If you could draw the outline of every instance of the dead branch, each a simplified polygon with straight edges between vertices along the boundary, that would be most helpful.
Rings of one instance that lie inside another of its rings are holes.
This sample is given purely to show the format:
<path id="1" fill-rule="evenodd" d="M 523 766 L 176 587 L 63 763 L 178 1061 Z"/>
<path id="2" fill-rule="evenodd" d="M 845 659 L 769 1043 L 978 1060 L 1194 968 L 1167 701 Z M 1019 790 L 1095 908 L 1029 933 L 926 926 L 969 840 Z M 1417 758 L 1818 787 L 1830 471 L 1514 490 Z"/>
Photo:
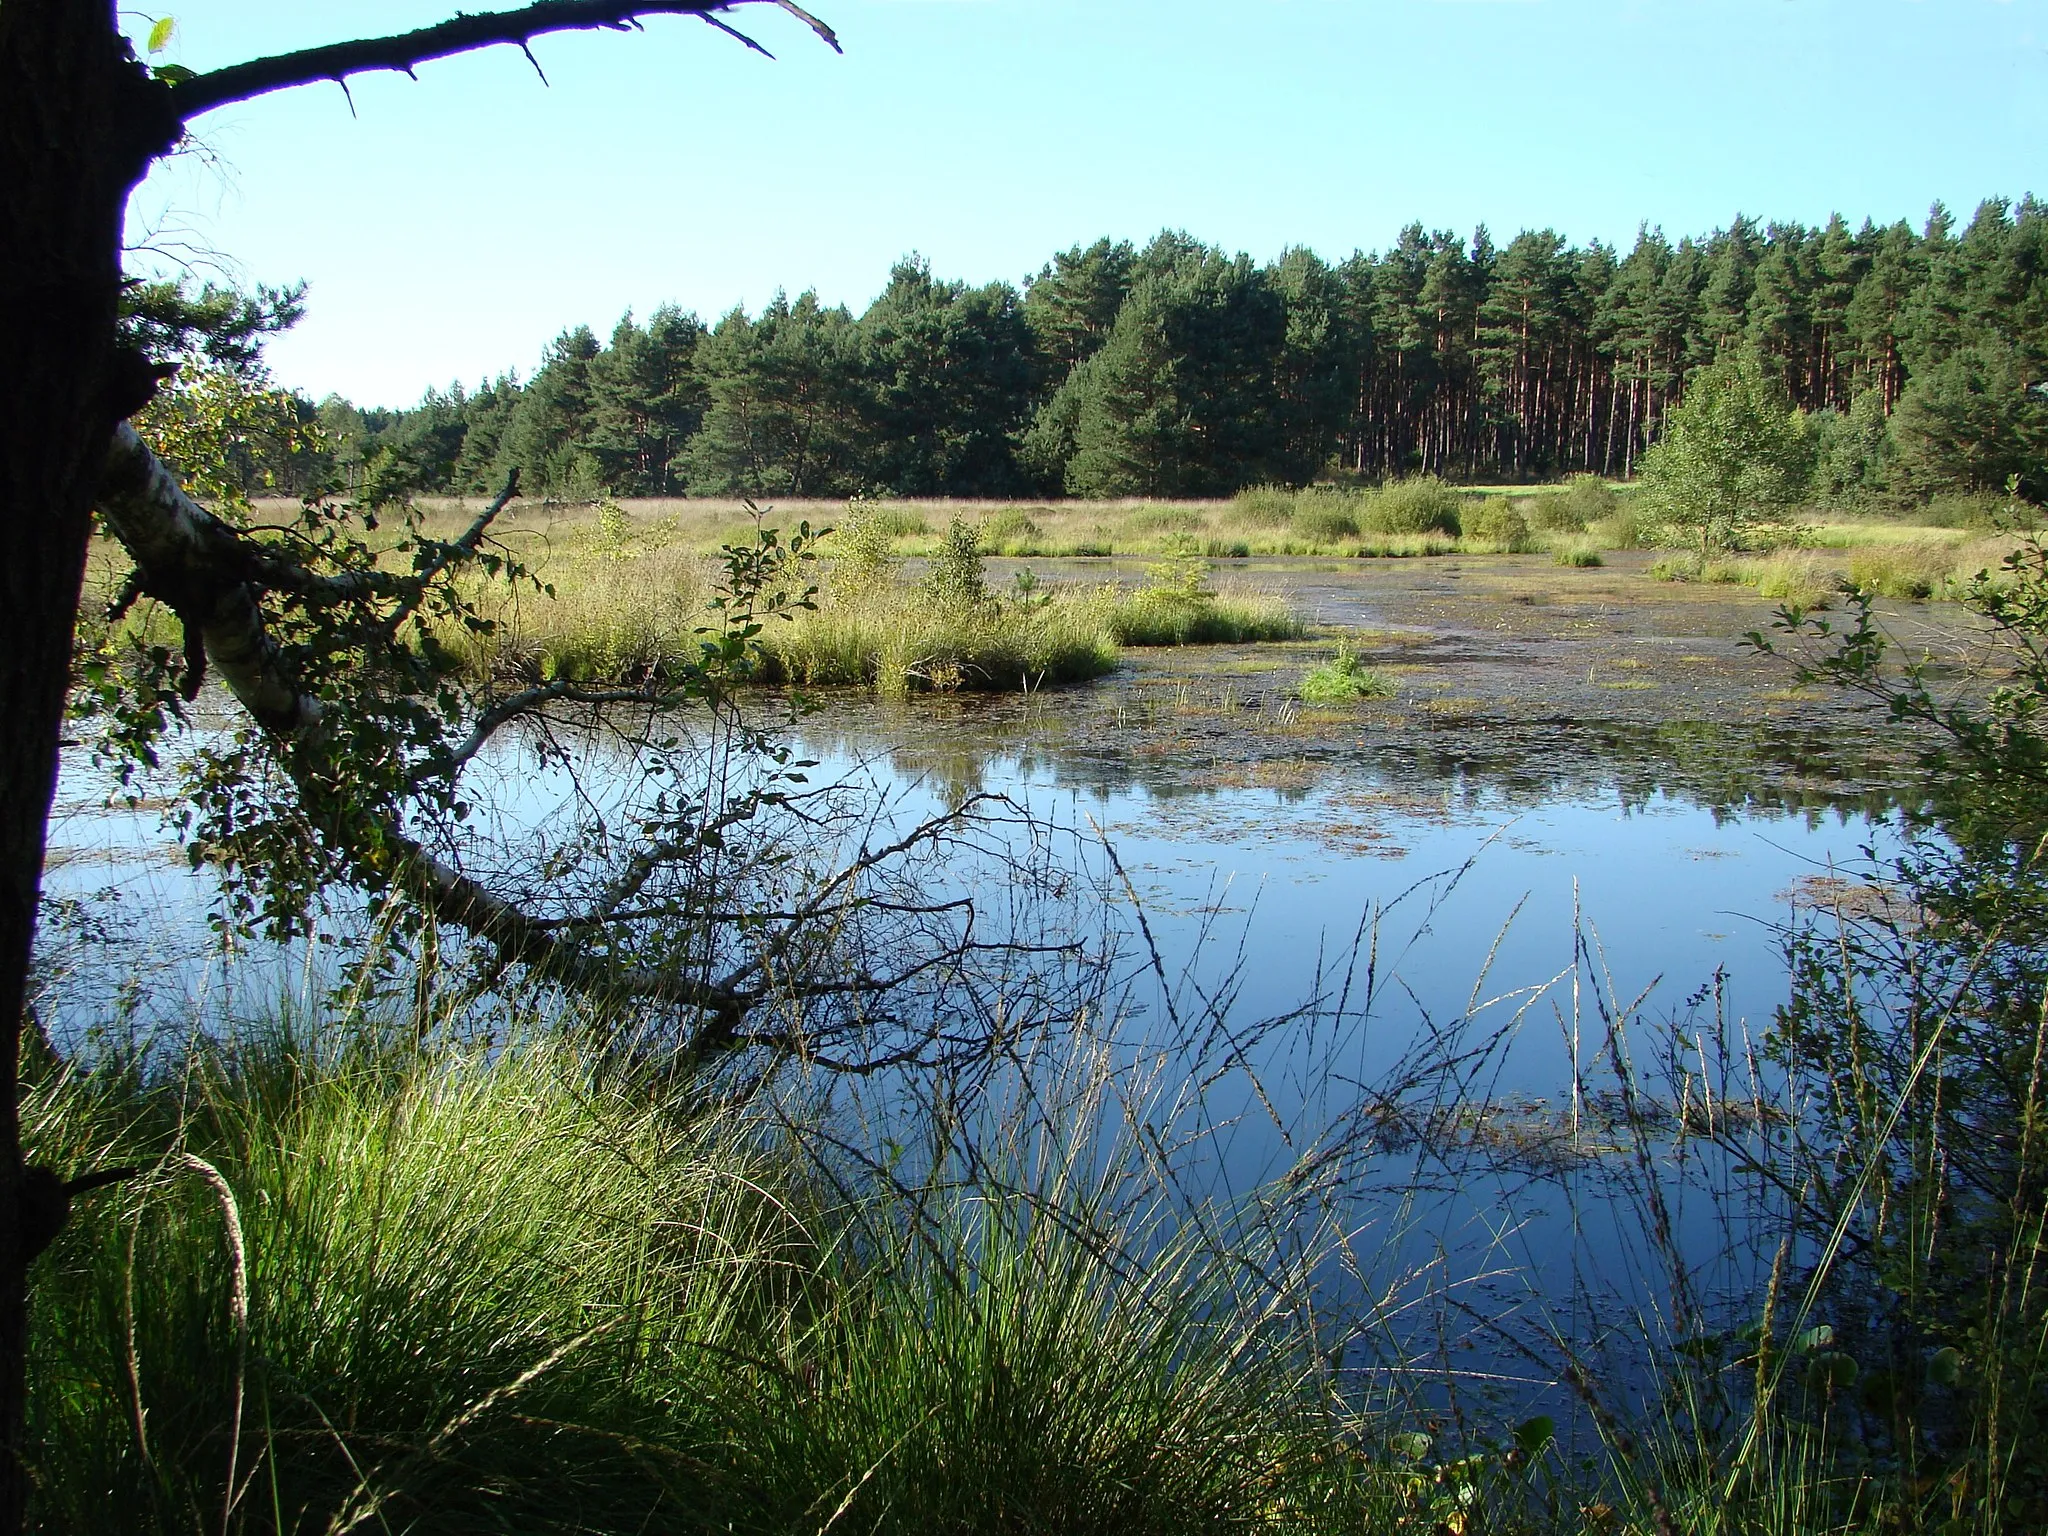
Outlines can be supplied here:
<path id="1" fill-rule="evenodd" d="M 420 64 L 501 44 L 529 50 L 533 38 L 556 32 L 582 30 L 630 31 L 639 28 L 642 18 L 662 15 L 693 16 L 708 20 L 741 4 L 772 3 L 803 21 L 835 51 L 843 51 L 832 29 L 789 0 L 541 0 L 509 11 L 455 16 L 439 24 L 404 34 L 348 41 L 254 60 L 199 74 L 174 85 L 170 101 L 183 123 L 221 106 L 309 83 L 332 81 L 345 86 L 349 76 L 385 70 L 412 76 Z"/>

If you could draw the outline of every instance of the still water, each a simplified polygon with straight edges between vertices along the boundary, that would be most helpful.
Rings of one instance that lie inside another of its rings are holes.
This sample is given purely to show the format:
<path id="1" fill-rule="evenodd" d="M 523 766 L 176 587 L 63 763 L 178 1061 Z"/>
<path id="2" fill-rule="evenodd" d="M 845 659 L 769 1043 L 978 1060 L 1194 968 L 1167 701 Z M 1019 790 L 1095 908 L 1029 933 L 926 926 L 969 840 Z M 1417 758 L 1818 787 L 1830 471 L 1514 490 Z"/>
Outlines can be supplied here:
<path id="1" fill-rule="evenodd" d="M 1400 742 L 1206 756 L 1152 736 L 1119 741 L 1102 720 L 993 702 L 898 710 L 842 701 L 791 726 L 814 781 L 850 785 L 879 808 L 867 827 L 906 825 L 983 792 L 1027 810 L 1043 844 L 1074 874 L 1063 922 L 1105 962 L 1107 1022 L 1092 1026 L 1164 1129 L 1184 1137 L 1172 1172 L 1186 1198 L 1230 1202 L 1315 1165 L 1343 1195 L 1346 1239 L 1330 1290 L 1398 1297 L 1410 1282 L 1578 1337 L 1577 1310 L 1618 1294 L 1654 1309 L 1670 1277 L 1627 1183 L 1627 1149 L 1593 1111 L 1613 1085 L 1618 1018 L 1631 1030 L 1649 1092 L 1677 1041 L 1719 1094 L 1784 997 L 1783 925 L 1862 881 L 1899 832 L 1883 788 L 1836 774 L 1789 734 L 1764 730 L 1607 730 L 1431 753 Z M 56 1036 L 78 1040 L 116 1020 L 126 1035 L 263 1012 L 329 976 L 337 950 L 222 948 L 212 937 L 210 880 L 188 871 L 154 804 L 112 807 L 89 759 L 66 760 L 46 886 L 53 903 L 43 1008 Z M 570 764 L 538 765 L 514 742 L 490 765 L 500 834 L 630 810 L 639 789 L 628 752 L 594 734 Z M 1735 1295 L 1754 1285 L 1765 1256 L 1747 1244 L 1726 1168 L 1697 1159 L 1674 1187 L 1669 1248 Z M 1451 1341 L 1401 1334 L 1403 1350 L 1435 1348 L 1457 1376 L 1525 1406 L 1543 1393 L 1518 1361 L 1470 1331 Z M 996 908 L 1006 871 L 1001 841 L 938 878 Z M 889 1084 L 868 1084 L 859 1121 L 886 1140 Z"/>

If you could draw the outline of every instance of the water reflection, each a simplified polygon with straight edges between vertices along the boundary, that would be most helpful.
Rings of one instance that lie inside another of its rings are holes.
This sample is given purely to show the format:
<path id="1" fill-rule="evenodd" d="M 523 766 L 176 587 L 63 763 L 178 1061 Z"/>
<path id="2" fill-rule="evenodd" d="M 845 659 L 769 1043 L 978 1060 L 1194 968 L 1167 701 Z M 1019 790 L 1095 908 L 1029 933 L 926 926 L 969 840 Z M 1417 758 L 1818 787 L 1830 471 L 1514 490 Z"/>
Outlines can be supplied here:
<path id="1" fill-rule="evenodd" d="M 953 801 L 1020 776 L 1100 799 L 1137 791 L 1156 799 L 1231 793 L 1254 781 L 1287 799 L 1306 800 L 1333 772 L 1379 783 L 1423 799 L 1454 797 L 1520 807 L 1615 796 L 1625 808 L 1661 799 L 1690 803 L 1718 817 L 1763 813 L 1814 818 L 1882 818 L 1921 800 L 1895 741 L 1869 730 L 1695 721 L 1474 719 L 1428 730 L 1301 729 L 1299 711 L 1275 725 L 1256 717 L 1285 711 L 1261 700 L 1240 729 L 1223 703 L 1194 706 L 1204 727 L 1223 717 L 1223 729 L 1188 729 L 1189 706 L 1173 704 L 1145 714 L 1065 695 L 1038 699 L 950 697 L 893 705 L 843 698 L 820 699 L 797 728 L 808 756 L 885 759 L 900 777 L 929 781 Z"/>

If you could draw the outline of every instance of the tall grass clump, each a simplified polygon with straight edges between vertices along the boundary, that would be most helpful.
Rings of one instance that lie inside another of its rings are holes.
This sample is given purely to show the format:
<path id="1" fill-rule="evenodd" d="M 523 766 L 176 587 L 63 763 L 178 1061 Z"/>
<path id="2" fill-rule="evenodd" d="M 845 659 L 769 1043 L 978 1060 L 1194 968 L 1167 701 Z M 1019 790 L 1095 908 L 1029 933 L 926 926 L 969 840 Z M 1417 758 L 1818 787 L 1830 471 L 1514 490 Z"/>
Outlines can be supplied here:
<path id="1" fill-rule="evenodd" d="M 1409 534 L 1442 533 L 1456 537 L 1461 531 L 1462 496 L 1439 477 L 1423 475 L 1393 481 L 1379 488 L 1368 498 L 1360 522 L 1364 532 L 1376 534 Z"/>
<path id="2" fill-rule="evenodd" d="M 1955 545 L 1924 540 L 1865 545 L 1851 552 L 1846 577 L 1854 587 L 1898 600 L 1923 600 L 1943 594 L 1967 580 L 1959 569 L 1959 552 Z"/>
<path id="3" fill-rule="evenodd" d="M 1194 538 L 1183 535 L 1169 541 L 1165 557 L 1147 567 L 1146 582 L 1134 591 L 1115 587 L 1103 588 L 1091 601 L 1109 632 L 1122 644 L 1136 646 L 1248 643 L 1297 639 L 1306 631 L 1302 620 L 1283 599 L 1259 594 L 1219 594 L 1208 583 L 1209 565 Z"/>
<path id="4" fill-rule="evenodd" d="M 1033 598 L 1005 603 L 988 589 L 980 531 L 957 514 L 916 586 L 906 589 L 881 580 L 871 567 L 856 567 L 850 586 L 829 572 L 819 606 L 788 623 L 771 626 L 762 633 L 763 673 L 770 680 L 809 685 L 865 685 L 890 698 L 922 692 L 1027 690 L 1100 676 L 1116 666 L 1116 642 L 1097 617 L 1073 606 Z"/>
<path id="5" fill-rule="evenodd" d="M 1841 573 L 1830 562 L 1807 551 L 1786 551 L 1766 557 L 1736 562 L 1738 574 L 1745 583 L 1754 586 L 1760 596 L 1800 608 L 1814 609 L 1826 605 L 1841 589 Z"/>
<path id="6" fill-rule="evenodd" d="M 451 1046 L 417 1050 L 365 1039 L 308 1043 L 281 1034 L 239 1045 L 196 1044 L 188 1059 L 161 1065 L 46 1063 L 27 1103 L 26 1130 L 39 1155 L 65 1167 L 133 1163 L 143 1175 L 82 1208 L 44 1264 L 31 1346 L 36 1521 L 41 1529 L 150 1531 L 634 1530 L 702 1497 L 694 1451 L 719 1437 L 700 1406 L 723 1351 L 759 1349 L 768 1322 L 797 1306 L 818 1259 L 785 1176 L 736 1123 L 605 1077 L 560 1041 L 498 1051 Z"/>
<path id="7" fill-rule="evenodd" d="M 1462 512 L 1462 538 L 1469 542 L 1493 545 L 1502 552 L 1515 553 L 1524 552 L 1531 547 L 1530 525 L 1523 514 L 1513 505 L 1503 500 L 1490 500 Z"/>
<path id="8" fill-rule="evenodd" d="M 828 595 L 816 611 L 762 632 L 764 679 L 801 684 L 870 686 L 888 698 L 933 691 L 1015 691 L 1087 680 L 1112 671 L 1118 661 L 1115 635 L 1090 606 L 1071 602 L 950 604 L 898 587 L 851 598 Z"/>
<path id="9" fill-rule="evenodd" d="M 638 681 L 667 674 L 699 658 L 699 635 L 713 584 L 702 557 L 678 548 L 641 542 L 631 528 L 595 522 L 560 540 L 547 556 L 544 588 L 479 579 L 471 589 L 479 612 L 492 626 L 482 631 L 451 624 L 437 627 L 434 640 L 453 664 L 472 677 Z"/>
<path id="10" fill-rule="evenodd" d="M 1344 703 L 1362 699 L 1391 697 L 1397 690 L 1393 680 L 1380 670 L 1363 662 L 1347 641 L 1340 641 L 1332 658 L 1309 669 L 1301 678 L 1297 690 L 1301 700 L 1311 703 Z"/>
<path id="11" fill-rule="evenodd" d="M 1288 1507 L 1325 1503 L 1336 1518 L 1361 1518 L 1354 1498 L 1343 1499 L 1342 1456 L 1321 1396 L 1312 1335 L 1293 1314 L 1307 1270 L 1272 1237 L 1218 1209 L 1190 1218 L 1132 1124 L 1146 1112 L 1111 1085 L 1119 1069 L 1105 1058 L 1081 1069 L 1030 1067 L 1037 1082 L 996 1088 L 938 1148 L 911 1198 L 885 1197 L 853 1206 L 830 1315 L 800 1345 L 826 1362 L 817 1382 L 757 1400 L 735 1437 L 749 1481 L 781 1497 L 763 1512 L 768 1529 L 806 1529 L 840 1488 L 856 1528 L 910 1532 L 995 1529 L 1161 1533 L 1260 1525 Z"/>
<path id="12" fill-rule="evenodd" d="M 1261 485 L 1240 490 L 1231 500 L 1226 513 L 1229 520 L 1243 527 L 1278 529 L 1290 527 L 1296 511 L 1296 493 L 1287 487 L 1271 485 Z"/>
<path id="13" fill-rule="evenodd" d="M 968 1114 L 902 1107 L 912 1154 L 865 1157 L 838 1126 L 802 1129 L 816 1107 L 802 1091 L 737 1105 L 649 1059 L 637 1066 L 558 1036 L 486 1049 L 405 1034 L 309 1042 L 274 1034 L 155 1063 L 38 1064 L 25 1108 L 33 1155 L 67 1168 L 127 1159 L 142 1176 L 81 1208 L 39 1275 L 30 1355 L 35 1528 L 137 1532 L 741 1532 L 1025 1529 L 1143 1533 L 1260 1527 L 1288 1511 L 1305 1529 L 1354 1530 L 1370 1519 L 1347 1416 L 1332 1411 L 1303 1294 L 1316 1261 L 1260 1221 L 1179 1197 L 1107 1059 L 995 1075 Z"/>

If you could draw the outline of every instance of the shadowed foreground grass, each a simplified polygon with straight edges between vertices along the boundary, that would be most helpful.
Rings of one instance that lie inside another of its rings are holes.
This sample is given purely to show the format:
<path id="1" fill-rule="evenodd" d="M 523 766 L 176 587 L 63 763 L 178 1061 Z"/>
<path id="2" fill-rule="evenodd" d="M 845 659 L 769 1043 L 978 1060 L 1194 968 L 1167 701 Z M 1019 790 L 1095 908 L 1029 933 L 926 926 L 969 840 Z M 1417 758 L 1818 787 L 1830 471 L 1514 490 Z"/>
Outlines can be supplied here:
<path id="1" fill-rule="evenodd" d="M 66 1063 L 44 1049 L 26 1065 L 22 1124 L 30 1157 L 69 1173 L 129 1164 L 139 1176 L 86 1199 L 34 1276 L 30 1385 L 34 1529 L 154 1532 L 1100 1532 L 1110 1536 L 1226 1530 L 1527 1536 L 1846 1536 L 1905 1530 L 2024 1531 L 2040 1499 L 1992 1454 L 1996 1498 L 1978 1495 L 1972 1402 L 2025 1425 L 2043 1380 L 2034 1301 L 1986 1311 L 2027 1336 L 1912 1356 L 1891 1372 L 1779 1251 L 1765 1287 L 1705 1316 L 1600 1313 L 1591 1333 L 1634 1358 L 1638 1387 L 1588 1382 L 1563 1335 L 1529 1334 L 1508 1358 L 1556 1357 L 1596 1431 L 1562 1445 L 1544 1416 L 1502 1434 L 1444 1408 L 1425 1318 L 1366 1363 L 1338 1364 L 1385 1302 L 1348 1312 L 1330 1283 L 1373 1266 L 1354 1245 L 1378 1218 L 1338 1217 L 1308 1166 L 1233 1196 L 1186 1194 L 1141 1072 L 1082 1033 L 959 1085 L 899 1093 L 877 1152 L 853 1154 L 871 1135 L 796 1083 L 738 1106 L 648 1056 L 596 1050 L 598 1030 L 562 1013 L 488 1044 L 355 1022 L 199 1039 L 181 1055 Z M 1707 1096 L 1693 1066 L 1649 1098 L 1615 1047 L 1618 1082 L 1591 1142 L 1629 1176 L 1609 1187 L 1583 1161 L 1560 1200 L 1631 1199 L 1634 1225 L 1670 1242 L 1669 1200 L 1703 1192 L 1698 1137 L 1796 1168 L 1787 1114 Z M 1496 1104 L 1424 1096 L 1409 1107 L 1445 1158 L 1511 1127 Z M 1880 1415 L 1911 1400 L 1933 1435 L 1919 1456 L 1958 1471 L 1947 1481 L 1901 1473 Z M 2031 1210 L 2005 1245 L 2007 1273 L 2032 1274 L 2043 1220 Z M 1454 1290 L 1442 1304 L 1507 1342 L 1518 1306 L 1486 1319 Z M 1891 1133 L 1884 1123 L 1836 1165 L 1851 1170 Z"/>
<path id="2" fill-rule="evenodd" d="M 37 1275 L 33 1353 L 35 1523 L 43 1530 L 196 1531 L 1176 1531 L 1241 1527 L 1363 1530 L 1371 1481 L 1352 1434 L 1320 1393 L 1313 1342 L 1288 1316 L 1288 1281 L 1259 1296 L 1245 1277 L 1299 1274 L 1297 1262 L 1251 1241 L 1226 1254 L 1144 1189 L 1129 1154 L 1096 1141 L 1082 1105 L 1059 1136 L 984 1146 L 971 1162 L 941 1147 L 921 1175 L 886 1177 L 809 1158 L 763 1116 L 695 1105 L 688 1093 L 606 1071 L 560 1042 L 506 1049 L 298 1043 L 281 1035 L 237 1047 L 205 1047 L 159 1071 L 42 1067 L 25 1109 L 34 1154 L 68 1168 L 134 1161 L 144 1175 L 83 1207 Z"/>

